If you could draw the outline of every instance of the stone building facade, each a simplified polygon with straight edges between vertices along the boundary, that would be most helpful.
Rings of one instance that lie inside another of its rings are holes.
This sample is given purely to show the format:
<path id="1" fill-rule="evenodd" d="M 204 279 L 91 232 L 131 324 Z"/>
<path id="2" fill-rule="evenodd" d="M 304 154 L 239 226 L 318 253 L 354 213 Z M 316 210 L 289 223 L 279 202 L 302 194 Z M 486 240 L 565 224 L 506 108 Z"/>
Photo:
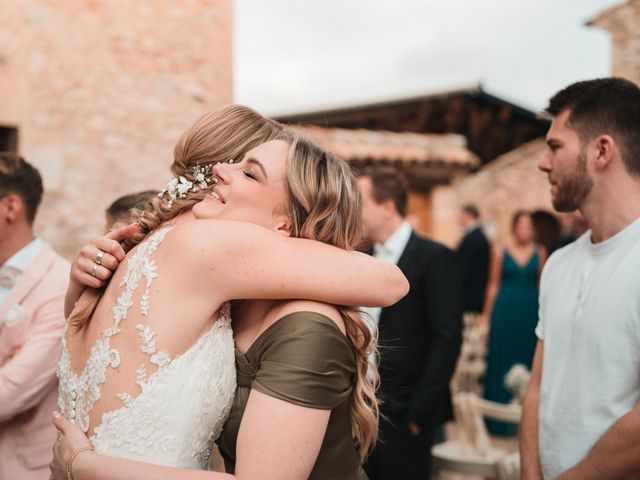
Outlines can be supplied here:
<path id="1" fill-rule="evenodd" d="M 36 224 L 36 230 L 68 257 L 86 239 L 102 231 L 105 207 L 118 196 L 145 189 L 160 188 L 167 182 L 173 146 L 180 135 L 198 116 L 232 101 L 232 0 L 155 0 L 151 2 L 131 2 L 123 0 L 13 0 L 2 4 L 0 15 L 0 145 L 17 151 L 38 167 L 43 175 L 46 193 Z"/>
<path id="2" fill-rule="evenodd" d="M 640 0 L 629 0 L 624 3 L 613 7 L 603 12 L 595 18 L 589 21 L 587 25 L 601 28 L 610 32 L 612 41 L 612 75 L 626 78 L 640 84 Z"/>
<path id="3" fill-rule="evenodd" d="M 546 148 L 545 140 L 541 138 L 527 143 L 512 151 L 499 157 L 475 174 L 463 178 L 449 187 L 441 187 L 434 192 L 433 199 L 434 216 L 438 219 L 433 236 L 450 245 L 454 246 L 460 235 L 460 230 L 457 224 L 458 214 L 460 206 L 469 203 L 476 205 L 480 210 L 484 226 L 490 236 L 499 244 L 503 244 L 509 235 L 511 216 L 515 211 L 520 210 L 553 212 L 548 183 L 546 175 L 538 170 L 537 165 Z"/>

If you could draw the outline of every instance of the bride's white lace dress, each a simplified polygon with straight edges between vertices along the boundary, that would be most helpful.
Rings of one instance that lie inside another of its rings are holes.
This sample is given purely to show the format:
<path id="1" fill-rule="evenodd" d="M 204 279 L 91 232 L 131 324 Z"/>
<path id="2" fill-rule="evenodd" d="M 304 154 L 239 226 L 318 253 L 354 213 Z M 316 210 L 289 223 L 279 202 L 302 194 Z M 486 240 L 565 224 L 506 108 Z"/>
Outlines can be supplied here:
<path id="1" fill-rule="evenodd" d="M 221 316 L 186 352 L 173 358 L 165 351 L 158 350 L 154 333 L 148 325 L 141 323 L 135 325 L 140 341 L 140 348 L 148 359 L 148 363 L 141 363 L 135 372 L 139 392 L 135 397 L 125 392 L 116 394 L 122 403 L 120 408 L 103 414 L 101 420 L 90 438 L 97 452 L 156 464 L 188 468 L 206 468 L 212 442 L 218 437 L 231 406 L 236 385 L 233 342 L 228 304 L 222 308 Z M 105 381 L 107 369 L 117 369 L 126 353 L 110 346 L 111 338 L 121 333 L 121 323 L 126 322 L 129 309 L 134 307 L 133 295 L 138 287 L 145 289 L 138 302 L 141 315 L 148 316 L 151 307 L 150 288 L 157 275 L 157 268 L 152 255 L 171 228 L 160 229 L 139 246 L 127 261 L 126 272 L 120 284 L 122 290 L 113 309 L 113 324 L 103 332 L 101 337 L 92 348 L 83 370 L 78 374 L 73 372 L 65 335 L 62 340 L 62 353 L 58 366 L 59 388 L 59 406 L 62 413 L 88 433 L 90 412 L 101 395 L 101 386 Z M 155 370 L 150 374 L 146 373 L 148 368 Z"/>

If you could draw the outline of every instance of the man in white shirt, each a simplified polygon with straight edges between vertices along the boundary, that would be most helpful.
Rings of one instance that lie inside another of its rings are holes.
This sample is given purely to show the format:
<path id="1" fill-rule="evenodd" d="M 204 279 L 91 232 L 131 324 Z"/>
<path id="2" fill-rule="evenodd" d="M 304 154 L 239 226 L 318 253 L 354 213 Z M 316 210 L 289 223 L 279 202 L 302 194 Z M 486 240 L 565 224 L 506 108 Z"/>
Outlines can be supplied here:
<path id="1" fill-rule="evenodd" d="M 41 178 L 37 170 L 19 156 L 11 153 L 0 153 L 0 479 L 43 480 L 49 477 L 48 465 L 56 432 L 51 422 L 51 412 L 57 409 L 57 381 L 55 373 L 60 350 L 60 340 L 64 325 L 63 305 L 70 265 L 58 255 L 42 239 L 33 237 L 32 225 L 43 191 Z"/>
<path id="2" fill-rule="evenodd" d="M 552 255 L 543 271 L 540 292 L 540 318 L 536 333 L 539 337 L 529 388 L 525 397 L 521 433 L 522 479 L 605 479 L 640 478 L 640 291 L 640 89 L 633 83 L 618 77 L 574 83 L 552 97 L 546 111 L 554 118 L 547 136 L 547 152 L 538 167 L 548 175 L 554 208 L 562 212 L 580 210 L 591 227 L 582 237 Z"/>
<path id="3" fill-rule="evenodd" d="M 429 452 L 435 435 L 441 425 L 451 417 L 451 402 L 449 386 L 460 348 L 463 305 L 461 273 L 456 255 L 445 246 L 416 235 L 406 220 L 408 193 L 408 185 L 403 176 L 394 170 L 379 168 L 366 173 L 358 179 L 363 198 L 363 218 L 369 239 L 373 241 L 373 254 L 378 258 L 397 264 L 410 283 L 410 293 L 393 306 L 369 311 L 378 327 L 380 351 L 379 361 L 381 409 L 384 416 L 380 428 L 380 439 L 364 468 L 371 480 L 421 480 L 428 477 L 430 456 Z"/>

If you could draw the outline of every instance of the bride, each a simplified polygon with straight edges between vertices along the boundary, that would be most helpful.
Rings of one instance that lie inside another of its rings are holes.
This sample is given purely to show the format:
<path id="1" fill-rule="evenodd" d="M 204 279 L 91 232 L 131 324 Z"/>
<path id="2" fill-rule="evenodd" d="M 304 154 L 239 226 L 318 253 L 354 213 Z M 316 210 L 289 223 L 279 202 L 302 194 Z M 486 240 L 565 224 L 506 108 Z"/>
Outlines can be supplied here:
<path id="1" fill-rule="evenodd" d="M 320 176 L 321 163 L 309 169 L 305 162 L 313 149 L 302 140 L 283 135 L 251 149 L 240 163 L 212 168 L 197 165 L 194 180 L 206 179 L 210 174 L 219 180 L 218 186 L 189 212 L 159 227 L 142 243 L 129 252 L 94 309 L 78 307 L 70 319 L 59 368 L 61 412 L 90 435 L 96 452 L 168 466 L 204 468 L 211 440 L 218 435 L 234 396 L 234 355 L 230 327 L 228 300 L 244 298 L 312 298 L 339 304 L 391 304 L 406 292 L 406 281 L 394 266 L 382 265 L 366 257 L 308 240 L 289 238 L 288 234 L 322 239 L 323 219 L 318 217 L 323 205 L 298 205 L 292 199 L 304 198 L 304 188 L 341 181 L 333 171 Z M 338 315 L 310 304 L 337 323 L 362 361 L 357 366 L 352 395 L 367 395 L 362 386 L 366 379 L 366 355 L 361 320 L 355 315 Z M 190 165 L 189 156 L 198 142 L 211 143 L 215 139 L 209 122 L 203 120 L 186 133 L 176 149 L 184 165 Z M 111 255 L 97 252 L 90 274 L 106 277 L 101 263 L 118 261 Z M 266 301 L 261 308 L 248 309 L 267 316 L 276 306 Z M 307 232 L 297 217 L 312 218 L 313 230 Z M 286 304 L 279 303 L 276 311 L 286 311 Z M 189 221 L 193 217 L 219 219 Z M 339 244 L 348 246 L 345 233 Z M 84 270 L 80 256 L 77 271 Z"/>

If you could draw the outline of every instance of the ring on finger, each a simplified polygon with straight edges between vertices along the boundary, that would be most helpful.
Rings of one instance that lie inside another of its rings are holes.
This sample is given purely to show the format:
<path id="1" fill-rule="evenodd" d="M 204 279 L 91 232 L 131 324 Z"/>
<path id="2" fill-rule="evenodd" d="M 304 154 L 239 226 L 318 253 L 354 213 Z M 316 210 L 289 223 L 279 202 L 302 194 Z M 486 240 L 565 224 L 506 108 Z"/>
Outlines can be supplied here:
<path id="1" fill-rule="evenodd" d="M 91 273 L 92 276 L 95 277 L 96 277 L 96 272 L 98 268 L 100 265 L 98 263 L 94 263 Z"/>
<path id="2" fill-rule="evenodd" d="M 98 265 L 102 265 L 102 260 L 104 256 L 105 252 L 101 250 L 99 250 L 96 255 L 95 259 L 95 263 Z"/>

